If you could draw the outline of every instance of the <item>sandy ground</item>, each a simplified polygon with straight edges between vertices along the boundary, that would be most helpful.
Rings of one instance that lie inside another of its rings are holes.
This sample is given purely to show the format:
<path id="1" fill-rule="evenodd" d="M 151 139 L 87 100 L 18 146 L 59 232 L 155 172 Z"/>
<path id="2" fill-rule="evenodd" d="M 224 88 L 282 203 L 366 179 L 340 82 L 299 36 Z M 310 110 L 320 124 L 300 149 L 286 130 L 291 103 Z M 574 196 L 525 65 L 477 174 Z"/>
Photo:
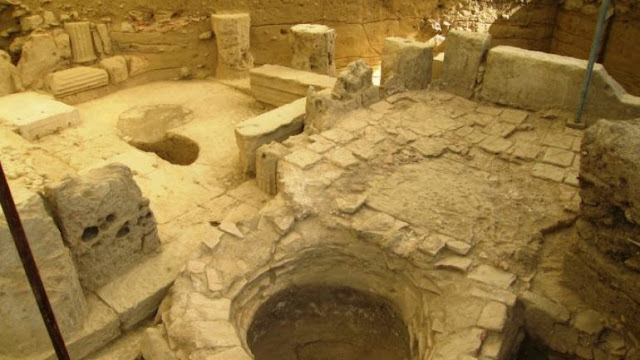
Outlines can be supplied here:
<path id="1" fill-rule="evenodd" d="M 265 111 L 253 98 L 239 91 L 212 81 L 192 81 L 188 82 L 156 82 L 116 92 L 105 97 L 77 105 L 83 123 L 78 126 L 30 143 L 6 129 L 0 128 L 1 150 L 0 158 L 13 186 L 25 186 L 37 190 L 42 185 L 85 170 L 113 162 L 122 162 L 134 170 L 135 177 L 145 196 L 149 197 L 159 223 L 165 223 L 182 214 L 198 203 L 209 200 L 239 183 L 242 179 L 238 165 L 238 158 L 234 134 L 234 124 Z M 141 151 L 130 145 L 119 136 L 116 126 L 120 114 L 134 107 L 159 104 L 170 104 L 181 105 L 193 112 L 192 121 L 172 130 L 197 142 L 200 147 L 199 158 L 189 166 L 173 165 L 154 154 Z"/>

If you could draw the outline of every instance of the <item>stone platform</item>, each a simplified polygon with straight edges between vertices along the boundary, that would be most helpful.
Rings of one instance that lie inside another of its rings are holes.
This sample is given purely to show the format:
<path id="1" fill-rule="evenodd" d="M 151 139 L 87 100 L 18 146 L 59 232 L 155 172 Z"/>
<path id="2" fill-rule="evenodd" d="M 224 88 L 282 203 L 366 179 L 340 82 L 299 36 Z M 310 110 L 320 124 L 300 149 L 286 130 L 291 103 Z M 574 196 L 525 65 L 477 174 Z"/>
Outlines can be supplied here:
<path id="1" fill-rule="evenodd" d="M 399 94 L 336 120 L 337 127 L 314 135 L 303 134 L 284 140 L 277 166 L 280 194 L 255 216 L 245 218 L 203 243 L 177 280 L 162 314 L 163 323 L 151 331 L 157 345 L 165 335 L 170 345 L 158 345 L 164 349 L 197 358 L 250 358 L 246 332 L 258 307 L 274 293 L 290 286 L 313 284 L 348 286 L 384 296 L 397 306 L 416 345 L 410 350 L 417 358 L 450 359 L 512 359 L 526 333 L 553 350 L 576 356 L 605 352 L 615 343 L 607 340 L 587 348 L 575 339 L 613 332 L 620 336 L 614 324 L 590 328 L 584 322 L 615 324 L 614 319 L 591 310 L 555 280 L 562 266 L 537 258 L 548 239 L 555 247 L 560 239 L 570 242 L 571 236 L 558 231 L 573 224 L 579 211 L 578 174 L 582 131 L 564 128 L 564 122 L 545 119 L 539 114 L 478 103 L 434 90 Z M 622 339 L 623 351 L 633 351 L 633 340 Z"/>

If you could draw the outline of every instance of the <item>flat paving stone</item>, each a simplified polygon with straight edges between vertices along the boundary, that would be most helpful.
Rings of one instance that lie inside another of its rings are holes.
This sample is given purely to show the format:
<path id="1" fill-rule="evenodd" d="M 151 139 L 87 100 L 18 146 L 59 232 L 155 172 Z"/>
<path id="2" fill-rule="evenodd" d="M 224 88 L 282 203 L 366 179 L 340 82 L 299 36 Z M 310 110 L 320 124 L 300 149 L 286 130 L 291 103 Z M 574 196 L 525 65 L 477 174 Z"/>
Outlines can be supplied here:
<path id="1" fill-rule="evenodd" d="M 447 147 L 448 143 L 444 139 L 438 138 L 434 138 L 424 137 L 414 142 L 411 146 L 425 157 L 437 157 L 443 154 Z"/>
<path id="2" fill-rule="evenodd" d="M 508 289 L 517 277 L 513 274 L 491 266 L 482 264 L 484 265 L 480 265 L 469 273 L 468 278 L 485 284 L 497 287 L 503 289 Z"/>
<path id="3" fill-rule="evenodd" d="M 353 142 L 345 147 L 349 150 L 359 158 L 363 160 L 369 160 L 375 157 L 376 153 L 375 148 L 375 144 L 365 139 L 361 139 Z"/>
<path id="4" fill-rule="evenodd" d="M 321 135 L 327 139 L 340 144 L 345 144 L 349 142 L 354 139 L 354 135 L 346 130 L 338 128 L 335 128 L 330 130 L 322 132 Z"/>
<path id="5" fill-rule="evenodd" d="M 305 149 L 294 151 L 294 152 L 284 157 L 284 159 L 289 162 L 299 167 L 304 170 L 310 168 L 322 159 L 320 155 L 312 151 Z"/>
<path id="6" fill-rule="evenodd" d="M 307 150 L 308 149 L 319 154 L 321 154 L 335 147 L 335 143 L 332 142 L 321 136 L 317 134 L 310 137 L 310 139 L 314 142 L 308 145 L 307 146 Z"/>
<path id="7" fill-rule="evenodd" d="M 553 147 L 550 147 L 545 150 L 545 153 L 542 159 L 543 162 L 546 163 L 563 167 L 570 167 L 576 155 L 571 151 Z"/>
<path id="8" fill-rule="evenodd" d="M 572 149 L 573 143 L 576 139 L 576 137 L 570 135 L 560 134 L 547 134 L 542 141 L 542 145 L 544 145 L 563 149 L 568 150 Z"/>
<path id="9" fill-rule="evenodd" d="M 564 180 L 565 176 L 565 170 L 561 168 L 548 164 L 538 163 L 533 167 L 532 172 L 532 176 L 537 178 L 554 181 L 560 183 Z"/>
<path id="10" fill-rule="evenodd" d="M 435 263 L 436 267 L 443 268 L 447 268 L 457 270 L 463 272 L 467 272 L 472 263 L 472 259 L 460 256 L 450 256 L 440 260 Z"/>
<path id="11" fill-rule="evenodd" d="M 345 168 L 352 166 L 358 163 L 359 161 L 353 154 L 352 152 L 344 148 L 340 147 L 335 149 L 328 152 L 325 156 L 329 161 L 338 166 Z"/>
<path id="12" fill-rule="evenodd" d="M 503 138 L 499 136 L 490 136 L 480 143 L 480 147 L 484 150 L 488 152 L 493 154 L 497 154 L 502 153 L 508 150 L 513 144 L 512 142 Z"/>
<path id="13" fill-rule="evenodd" d="M 477 326 L 489 330 L 500 332 L 503 330 L 507 321 L 508 314 L 507 313 L 507 306 L 503 303 L 494 301 L 490 301 L 484 308 L 478 320 Z"/>
<path id="14" fill-rule="evenodd" d="M 499 120 L 513 124 L 518 125 L 522 123 L 527 119 L 529 115 L 526 111 L 511 109 L 506 109 L 498 116 Z"/>
<path id="15" fill-rule="evenodd" d="M 523 142 L 516 142 L 514 148 L 513 155 L 517 158 L 525 160 L 535 160 L 542 150 L 542 147 L 534 144 Z"/>

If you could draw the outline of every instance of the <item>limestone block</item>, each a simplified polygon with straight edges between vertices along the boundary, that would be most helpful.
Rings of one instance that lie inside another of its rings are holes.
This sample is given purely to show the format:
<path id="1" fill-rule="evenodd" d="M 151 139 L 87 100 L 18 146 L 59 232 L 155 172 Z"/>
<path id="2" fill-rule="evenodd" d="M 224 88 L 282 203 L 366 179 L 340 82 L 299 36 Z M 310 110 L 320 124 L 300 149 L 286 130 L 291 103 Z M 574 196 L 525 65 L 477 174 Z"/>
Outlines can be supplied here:
<path id="1" fill-rule="evenodd" d="M 100 67 L 104 69 L 108 72 L 110 81 L 115 84 L 120 83 L 127 80 L 129 76 L 127 62 L 124 56 L 115 56 L 113 57 L 107 58 L 100 61 Z"/>
<path id="2" fill-rule="evenodd" d="M 113 53 L 113 48 L 112 44 L 111 39 L 107 25 L 103 23 L 99 23 L 101 24 L 96 24 L 96 29 L 102 44 L 104 53 L 106 55 L 112 55 Z"/>
<path id="3" fill-rule="evenodd" d="M 332 92 L 334 96 L 341 100 L 347 100 L 354 99 L 358 102 L 361 102 L 361 94 L 373 86 L 372 80 L 373 70 L 367 63 L 362 60 L 358 60 L 349 64 L 345 70 L 340 73 Z"/>
<path id="4" fill-rule="evenodd" d="M 300 24 L 292 27 L 291 31 L 293 35 L 293 51 L 292 68 L 333 76 L 335 75 L 335 41 L 336 37 L 335 30 L 324 25 L 308 24 Z"/>
<path id="5" fill-rule="evenodd" d="M 218 55 L 218 62 L 216 72 L 217 78 L 234 78 L 246 76 L 248 71 L 253 67 L 253 58 L 250 52 L 250 34 L 251 22 L 249 14 L 213 14 L 211 17 L 212 28 L 216 36 Z"/>
<path id="6" fill-rule="evenodd" d="M 49 96 L 33 92 L 26 92 L 8 95 L 0 98 L 0 108 L 4 109 L 0 117 L 0 122 L 5 122 L 10 125 L 15 127 L 18 133 L 27 140 L 35 140 L 58 131 L 80 123 L 80 119 L 79 114 L 76 108 L 55 100 Z"/>
<path id="7" fill-rule="evenodd" d="M 538 110 L 553 109 L 561 109 L 574 112 L 577 108 L 587 66 L 587 61 L 558 55 L 506 46 L 497 46 L 489 51 L 480 95 L 486 100 L 515 107 Z M 585 109 L 585 115 L 597 118 L 631 119 L 640 117 L 640 97 L 631 96 L 609 75 L 601 64 L 596 63 Z"/>
<path id="8" fill-rule="evenodd" d="M 176 357 L 170 349 L 168 343 L 163 337 L 162 331 L 157 328 L 147 328 L 145 331 L 140 344 L 140 349 L 144 359 L 153 360 L 173 360 L 177 359 Z"/>
<path id="9" fill-rule="evenodd" d="M 269 143 L 273 141 L 281 142 L 292 136 L 302 132 L 304 125 L 306 99 L 301 99 L 237 124 L 235 130 L 236 140 L 240 153 L 240 162 L 245 173 L 255 174 L 256 168 L 256 150 L 261 146 Z"/>
<path id="10" fill-rule="evenodd" d="M 140 190 L 134 180 L 130 169 L 120 164 L 112 164 L 101 168 L 95 169 L 80 177 L 66 179 L 45 189 L 46 196 L 51 205 L 60 227 L 65 241 L 71 250 L 74 260 L 77 265 L 81 283 L 87 288 L 94 289 L 109 282 L 113 278 L 125 272 L 138 263 L 147 255 L 158 249 L 160 245 L 157 233 L 155 218 L 149 207 L 149 201 L 143 197 Z"/>
<path id="11" fill-rule="evenodd" d="M 310 131 L 321 132 L 333 128 L 343 115 L 359 108 L 368 106 L 380 100 L 379 88 L 373 85 L 372 79 L 373 69 L 362 60 L 351 62 L 346 69 L 339 75 L 334 87 L 330 90 L 325 90 L 317 91 L 311 87 L 307 94 L 307 116 L 305 124 Z"/>
<path id="12" fill-rule="evenodd" d="M 71 44 L 69 35 L 65 31 L 61 29 L 55 29 L 53 32 L 54 40 L 58 49 L 61 58 L 66 60 L 67 59 L 71 59 L 72 56 L 71 51 Z"/>
<path id="13" fill-rule="evenodd" d="M 68 22 L 63 25 L 65 30 L 69 34 L 72 46 L 73 60 L 76 63 L 86 63 L 91 62 L 97 59 L 94 49 L 93 39 L 89 22 Z"/>
<path id="14" fill-rule="evenodd" d="M 256 179 L 259 188 L 270 195 L 276 195 L 278 192 L 278 179 L 277 172 L 278 162 L 288 153 L 288 149 L 283 145 L 275 142 L 270 144 L 264 145 L 257 149 L 256 154 Z"/>
<path id="15" fill-rule="evenodd" d="M 57 18 L 54 12 L 52 11 L 44 11 L 43 14 L 44 25 L 48 27 L 51 26 L 56 26 L 60 25 L 60 23 Z"/>
<path id="16" fill-rule="evenodd" d="M 336 79 L 330 76 L 318 74 L 277 65 L 264 65 L 250 70 L 250 78 L 252 95 L 260 101 L 276 106 L 280 106 L 305 97 L 310 85 L 319 90 L 324 89 L 331 88 L 335 85 Z"/>
<path id="17" fill-rule="evenodd" d="M 433 45 L 416 41 L 395 37 L 390 37 L 385 40 L 383 48 L 382 59 L 382 66 L 381 85 L 386 95 L 388 95 L 409 90 L 416 90 L 425 89 L 431 81 L 432 74 L 433 52 Z"/>
<path id="18" fill-rule="evenodd" d="M 47 76 L 46 81 L 47 87 L 55 96 L 62 97 L 108 85 L 109 83 L 109 75 L 107 71 L 103 69 L 79 66 L 69 69 L 58 71 Z"/>
<path id="19" fill-rule="evenodd" d="M 491 35 L 454 30 L 449 33 L 447 40 L 447 44 L 441 76 L 441 80 L 445 90 L 464 97 L 472 97 L 479 72 L 480 66 L 484 59 L 491 42 Z"/>
<path id="20" fill-rule="evenodd" d="M 21 30 L 24 32 L 28 32 L 36 29 L 43 25 L 44 21 L 43 17 L 39 15 L 29 15 L 31 16 L 26 16 L 21 18 L 20 21 Z"/>
<path id="21" fill-rule="evenodd" d="M 127 60 L 129 72 L 129 76 L 132 77 L 143 73 L 149 70 L 150 64 L 149 60 L 145 57 L 132 55 L 124 55 Z"/>
<path id="22" fill-rule="evenodd" d="M 19 188 L 13 188 L 13 195 L 28 239 L 60 328 L 66 338 L 81 329 L 86 315 L 86 302 L 71 257 L 53 220 L 46 210 L 42 199 L 38 194 Z M 23 269 L 13 240 L 3 215 L 0 215 L 0 280 L 0 344 L 0 355 L 26 355 L 50 348 L 50 342 L 39 311 Z"/>
<path id="23" fill-rule="evenodd" d="M 47 33 L 34 33 L 29 36 L 22 47 L 22 54 L 17 67 L 21 77 L 23 85 L 27 88 L 34 87 L 39 87 L 43 78 L 51 72 L 57 69 L 61 63 L 61 54 L 52 35 Z"/>
<path id="24" fill-rule="evenodd" d="M 19 91 L 23 90 L 19 72 L 15 66 L 11 62 L 9 54 L 2 50 L 0 50 L 0 96 L 10 94 Z"/>

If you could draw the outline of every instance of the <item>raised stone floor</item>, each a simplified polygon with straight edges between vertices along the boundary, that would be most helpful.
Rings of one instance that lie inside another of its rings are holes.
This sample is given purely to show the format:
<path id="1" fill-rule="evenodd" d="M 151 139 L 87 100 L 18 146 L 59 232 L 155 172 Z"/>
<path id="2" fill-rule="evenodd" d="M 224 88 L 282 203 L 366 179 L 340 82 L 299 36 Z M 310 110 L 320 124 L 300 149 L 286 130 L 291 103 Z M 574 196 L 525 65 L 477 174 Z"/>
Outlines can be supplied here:
<path id="1" fill-rule="evenodd" d="M 98 340 L 106 343 L 155 309 L 176 275 L 180 274 L 157 319 L 163 323 L 143 333 L 137 332 L 96 355 L 95 359 L 136 358 L 141 337 L 144 350 L 170 351 L 197 359 L 247 359 L 245 336 L 255 310 L 274 293 L 295 283 L 328 283 L 374 292 L 395 302 L 415 341 L 414 354 L 434 353 L 434 358 L 509 358 L 521 323 L 545 345 L 568 354 L 596 354 L 596 346 L 587 347 L 577 340 L 607 334 L 597 351 L 611 353 L 631 345 L 612 336 L 617 321 L 593 312 L 561 284 L 562 255 L 576 236 L 571 225 L 578 211 L 577 179 L 581 131 L 564 128 L 564 122 L 551 116 L 473 102 L 441 92 L 425 91 L 399 94 L 348 115 L 335 128 L 319 134 L 295 136 L 284 142 L 285 149 L 278 167 L 282 192 L 274 199 L 260 192 L 253 180 L 236 187 L 239 168 L 233 141 L 232 124 L 260 111 L 239 108 L 253 103 L 241 96 L 232 95 L 238 107 L 224 113 L 225 121 L 204 121 L 213 108 L 181 95 L 178 101 L 195 110 L 196 119 L 179 131 L 194 138 L 203 148 L 203 156 L 193 166 L 176 166 L 133 148 L 117 137 L 113 128 L 118 114 L 136 104 L 120 103 L 134 92 L 105 98 L 118 110 L 102 115 L 100 102 L 79 105 L 84 124 L 30 144 L 7 132 L 2 158 L 9 166 L 12 183 L 36 188 L 63 175 L 116 160 L 129 164 L 159 220 L 159 230 L 164 249 L 161 254 L 96 292 L 95 303 L 110 311 L 110 332 Z M 174 85 L 163 85 L 168 94 L 175 94 Z M 602 326 L 586 327 L 585 322 Z"/>
<path id="2" fill-rule="evenodd" d="M 254 216 L 241 218 L 233 229 L 223 229 L 213 238 L 204 239 L 199 251 L 192 256 L 161 311 L 162 324 L 149 331 L 166 336 L 161 347 L 192 358 L 221 359 L 232 354 L 234 359 L 248 359 L 246 333 L 256 309 L 273 294 L 292 285 L 316 284 L 352 287 L 384 296 L 397 305 L 415 343 L 410 352 L 419 359 L 431 353 L 434 359 L 511 359 L 524 334 L 518 329 L 524 323 L 529 334 L 553 350 L 572 355 L 610 351 L 608 342 L 586 345 L 577 339 L 594 339 L 581 325 L 583 321 L 608 324 L 612 330 L 616 321 L 592 311 L 559 282 L 563 253 L 575 237 L 571 226 L 578 213 L 577 174 L 579 169 L 581 132 L 565 128 L 563 121 L 528 112 L 480 104 L 435 90 L 400 94 L 343 117 L 335 128 L 317 135 L 298 135 L 283 142 L 287 149 L 278 165 L 281 193 Z"/>

